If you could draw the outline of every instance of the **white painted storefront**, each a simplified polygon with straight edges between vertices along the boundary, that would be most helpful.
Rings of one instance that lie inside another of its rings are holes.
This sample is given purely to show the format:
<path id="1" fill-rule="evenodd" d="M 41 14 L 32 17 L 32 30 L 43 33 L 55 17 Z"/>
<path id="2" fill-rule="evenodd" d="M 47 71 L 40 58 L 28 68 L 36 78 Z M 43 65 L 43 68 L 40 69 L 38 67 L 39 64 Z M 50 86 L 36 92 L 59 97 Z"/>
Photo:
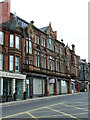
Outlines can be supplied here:
<path id="1" fill-rule="evenodd" d="M 17 94 L 19 97 L 19 91 L 21 94 L 25 92 L 26 89 L 25 86 L 26 75 L 21 74 L 17 73 L 13 73 L 0 71 L 0 95 L 4 95 L 7 90 L 8 95 L 13 95 L 16 91 L 17 88 Z"/>

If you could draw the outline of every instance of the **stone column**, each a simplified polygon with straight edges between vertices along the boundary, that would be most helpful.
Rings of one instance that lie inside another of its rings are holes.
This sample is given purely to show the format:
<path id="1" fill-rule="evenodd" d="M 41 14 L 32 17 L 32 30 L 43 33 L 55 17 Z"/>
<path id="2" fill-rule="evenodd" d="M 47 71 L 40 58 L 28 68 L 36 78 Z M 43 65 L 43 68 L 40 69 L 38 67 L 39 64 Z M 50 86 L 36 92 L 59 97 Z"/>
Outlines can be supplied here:
<path id="1" fill-rule="evenodd" d="M 23 94 L 26 90 L 26 80 L 23 80 Z"/>
<path id="2" fill-rule="evenodd" d="M 46 78 L 45 83 L 45 95 L 48 96 L 49 96 L 49 78 Z"/>
<path id="3" fill-rule="evenodd" d="M 12 79 L 12 95 L 14 95 L 15 91 L 15 79 Z"/>
<path id="4" fill-rule="evenodd" d="M 1 90 L 1 95 L 3 95 L 3 78 L 0 78 L 1 80 L 1 84 L 0 89 L 1 87 L 0 92 Z"/>

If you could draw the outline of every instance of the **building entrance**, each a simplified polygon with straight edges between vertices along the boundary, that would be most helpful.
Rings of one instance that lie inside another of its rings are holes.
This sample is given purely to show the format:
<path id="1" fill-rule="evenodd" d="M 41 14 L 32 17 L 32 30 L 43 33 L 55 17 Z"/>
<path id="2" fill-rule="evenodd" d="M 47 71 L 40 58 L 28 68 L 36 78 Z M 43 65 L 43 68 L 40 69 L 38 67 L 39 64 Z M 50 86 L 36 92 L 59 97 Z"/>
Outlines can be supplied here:
<path id="1" fill-rule="evenodd" d="M 17 94 L 16 99 L 18 100 L 22 99 L 22 83 L 23 85 L 22 80 L 16 80 L 16 86 L 15 84 L 16 88 L 15 86 L 16 94 Z"/>

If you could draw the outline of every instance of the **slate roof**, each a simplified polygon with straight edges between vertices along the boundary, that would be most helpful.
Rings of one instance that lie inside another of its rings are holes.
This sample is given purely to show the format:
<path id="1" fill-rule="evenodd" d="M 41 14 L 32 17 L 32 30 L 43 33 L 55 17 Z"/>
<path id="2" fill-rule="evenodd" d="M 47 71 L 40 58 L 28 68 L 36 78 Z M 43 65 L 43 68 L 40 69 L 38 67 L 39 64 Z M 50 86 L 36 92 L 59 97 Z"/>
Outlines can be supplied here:
<path id="1" fill-rule="evenodd" d="M 48 27 L 47 25 L 46 27 L 44 27 L 40 28 L 41 31 L 46 32 L 46 31 Z"/>

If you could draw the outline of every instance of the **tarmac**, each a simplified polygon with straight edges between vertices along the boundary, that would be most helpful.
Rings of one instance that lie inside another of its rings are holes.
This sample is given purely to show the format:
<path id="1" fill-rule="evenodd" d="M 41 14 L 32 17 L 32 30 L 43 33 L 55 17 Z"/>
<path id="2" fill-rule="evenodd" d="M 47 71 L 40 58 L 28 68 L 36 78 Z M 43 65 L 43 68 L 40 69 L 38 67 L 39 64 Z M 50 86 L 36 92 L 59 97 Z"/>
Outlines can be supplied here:
<path id="1" fill-rule="evenodd" d="M 53 99 L 53 98 L 66 96 L 75 95 L 79 94 L 79 95 L 84 93 L 86 92 L 80 92 L 78 93 L 69 94 L 55 95 L 50 96 L 40 97 L 31 98 L 24 100 L 20 100 L 7 102 L 4 103 L 0 103 L 0 106 L 4 107 L 16 105 L 20 104 L 31 103 L 31 102 L 38 101 L 46 99 Z"/>

